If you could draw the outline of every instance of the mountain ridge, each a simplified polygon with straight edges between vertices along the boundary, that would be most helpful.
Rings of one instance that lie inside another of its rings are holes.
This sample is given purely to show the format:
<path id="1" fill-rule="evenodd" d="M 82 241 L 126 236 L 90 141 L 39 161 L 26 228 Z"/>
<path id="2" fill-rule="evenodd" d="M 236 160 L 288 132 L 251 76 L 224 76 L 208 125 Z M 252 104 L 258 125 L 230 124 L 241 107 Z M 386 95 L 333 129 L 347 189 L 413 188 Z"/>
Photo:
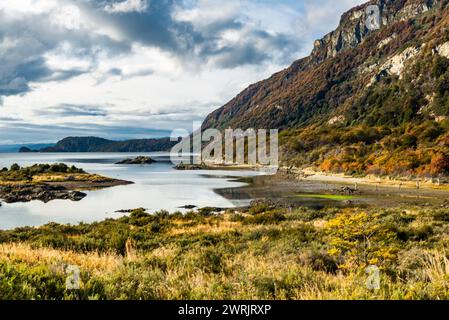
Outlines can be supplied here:
<path id="1" fill-rule="evenodd" d="M 144 139 L 137 139 L 120 141 L 116 141 L 95 137 L 68 137 L 61 140 L 51 147 L 46 147 L 35 151 L 38 152 L 42 152 L 46 153 L 55 152 L 152 152 L 167 151 L 171 149 L 177 142 L 170 141 L 170 138 Z M 22 152 L 31 152 L 26 150 L 22 148 Z"/>
<path id="2" fill-rule="evenodd" d="M 300 113 L 305 109 L 301 102 L 310 101 L 319 104 L 326 93 L 339 79 L 333 79 L 328 75 L 333 69 L 329 66 L 324 66 L 325 72 L 321 72 L 325 63 L 329 63 L 333 59 L 338 60 L 347 49 L 357 48 L 368 37 L 386 33 L 388 29 L 404 29 L 407 20 L 436 8 L 442 2 L 433 0 L 428 1 L 420 0 L 382 0 L 380 1 L 370 1 L 343 14 L 339 25 L 336 29 L 315 42 L 315 47 L 310 55 L 296 61 L 289 67 L 273 75 L 269 78 L 251 85 L 222 107 L 209 114 L 203 124 L 203 128 L 213 128 L 223 129 L 229 126 L 244 129 L 260 125 L 264 128 L 278 128 L 282 129 L 302 124 L 308 120 L 308 116 Z M 365 7 L 375 4 L 380 5 L 382 25 L 381 30 L 370 31 L 365 27 L 366 19 Z M 306 92 L 291 101 L 292 94 L 279 92 L 283 91 L 298 90 L 303 88 Z M 395 41 L 397 43 L 411 40 L 406 37 Z M 286 121 L 277 121 L 276 118 L 289 119 Z M 383 40 L 392 35 L 395 31 L 381 39 Z M 311 81 L 311 77 L 321 81 Z M 301 80 L 299 76 L 306 78 Z"/>
<path id="3" fill-rule="evenodd" d="M 281 162 L 288 166 L 313 166 L 325 171 L 343 172 L 353 174 L 398 175 L 449 175 L 449 13 L 447 0 L 381 0 L 370 1 L 343 14 L 340 24 L 336 29 L 317 41 L 311 55 L 296 61 L 289 67 L 260 82 L 251 85 L 226 104 L 208 115 L 202 128 L 280 129 Z M 365 24 L 367 16 L 365 10 L 370 5 L 379 5 L 381 25 L 378 30 L 368 30 Z"/>

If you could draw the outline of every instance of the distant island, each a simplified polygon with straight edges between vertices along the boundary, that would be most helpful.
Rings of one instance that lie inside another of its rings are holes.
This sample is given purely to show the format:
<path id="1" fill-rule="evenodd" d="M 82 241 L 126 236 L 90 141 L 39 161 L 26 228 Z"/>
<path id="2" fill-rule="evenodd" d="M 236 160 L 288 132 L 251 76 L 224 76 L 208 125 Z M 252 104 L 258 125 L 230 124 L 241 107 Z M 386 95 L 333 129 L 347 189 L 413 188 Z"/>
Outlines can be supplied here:
<path id="1" fill-rule="evenodd" d="M 122 160 L 118 162 L 115 163 L 117 164 L 134 165 L 138 164 L 139 165 L 151 164 L 157 161 L 151 158 L 152 157 L 139 156 L 135 158 L 130 158 Z"/>
<path id="2" fill-rule="evenodd" d="M 121 141 L 116 141 L 95 137 L 68 137 L 58 142 L 53 146 L 41 148 L 36 150 L 23 145 L 19 150 L 20 153 L 39 152 L 49 153 L 54 152 L 150 152 L 169 151 L 177 142 L 170 141 L 170 138 L 144 139 L 140 139 Z"/>
<path id="3" fill-rule="evenodd" d="M 44 148 L 49 147 L 56 145 L 55 144 L 55 143 L 28 143 L 24 143 L 20 144 L 8 144 L 0 145 L 0 153 L 15 153 L 21 150 L 22 149 L 21 153 L 22 152 L 38 152 L 36 151 Z"/>
<path id="4" fill-rule="evenodd" d="M 31 149 L 28 147 L 22 147 L 19 149 L 19 153 L 25 153 L 38 152 L 38 150 L 32 149 Z"/>

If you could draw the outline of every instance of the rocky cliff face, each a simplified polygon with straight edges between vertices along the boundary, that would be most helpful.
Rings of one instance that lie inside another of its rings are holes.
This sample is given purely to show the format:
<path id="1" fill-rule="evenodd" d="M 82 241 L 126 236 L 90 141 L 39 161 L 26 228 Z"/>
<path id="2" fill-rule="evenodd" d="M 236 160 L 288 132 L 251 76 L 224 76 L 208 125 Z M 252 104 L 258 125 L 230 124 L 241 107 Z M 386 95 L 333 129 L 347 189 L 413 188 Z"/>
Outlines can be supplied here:
<path id="1" fill-rule="evenodd" d="M 320 61 L 333 57 L 343 50 L 356 47 L 372 32 L 367 24 L 369 20 L 369 14 L 367 11 L 368 6 L 376 5 L 379 9 L 379 19 L 380 25 L 377 27 L 387 26 L 394 22 L 407 20 L 415 17 L 432 9 L 438 4 L 436 0 L 422 1 L 390 0 L 375 0 L 358 7 L 354 8 L 343 15 L 337 29 L 328 34 L 322 39 L 316 41 L 312 55 Z"/>
<path id="2" fill-rule="evenodd" d="M 367 88 L 377 86 L 385 76 L 395 76 L 400 77 L 410 61 L 433 50 L 447 55 L 448 50 L 444 44 L 447 40 L 448 6 L 446 0 L 376 0 L 352 9 L 343 15 L 337 29 L 316 42 L 311 55 L 295 62 L 288 68 L 263 81 L 249 87 L 225 105 L 208 116 L 202 128 L 224 128 L 229 127 L 246 129 L 250 127 L 259 128 L 275 128 L 284 129 L 306 125 L 320 121 L 335 123 L 335 117 L 340 117 L 338 122 L 351 118 L 344 114 L 350 109 L 359 108 L 360 100 L 367 92 Z M 367 26 L 367 6 L 378 5 L 380 16 L 380 30 L 370 30 Z M 433 92 L 426 92 L 432 96 Z"/>

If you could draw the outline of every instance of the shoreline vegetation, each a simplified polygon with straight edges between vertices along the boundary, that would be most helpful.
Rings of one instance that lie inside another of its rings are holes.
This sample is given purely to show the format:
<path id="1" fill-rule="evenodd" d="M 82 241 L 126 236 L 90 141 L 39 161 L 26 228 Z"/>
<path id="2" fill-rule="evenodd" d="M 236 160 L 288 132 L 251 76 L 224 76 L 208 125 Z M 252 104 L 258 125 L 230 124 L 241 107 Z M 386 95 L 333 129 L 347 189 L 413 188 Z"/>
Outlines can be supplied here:
<path id="1" fill-rule="evenodd" d="M 58 199 L 77 201 L 81 200 L 88 195 L 81 191 L 99 189 L 122 185 L 132 184 L 132 182 L 114 179 L 95 174 L 91 174 L 74 166 L 70 167 L 62 163 L 52 164 L 37 164 L 29 167 L 23 168 L 14 163 L 10 168 L 3 168 L 0 172 L 0 199 L 7 203 L 27 202 L 35 200 L 46 202 Z"/>
<path id="2" fill-rule="evenodd" d="M 259 202 L 244 210 L 229 210 L 219 215 L 204 211 L 168 214 L 165 210 L 149 214 L 143 209 L 132 210 L 129 216 L 90 224 L 68 225 L 50 224 L 37 228 L 21 228 L 0 232 L 0 299 L 449 299 L 449 261 L 445 252 L 448 242 L 449 215 L 447 210 L 434 208 L 380 209 L 298 208 L 291 210 L 273 207 L 268 203 Z M 380 270 L 380 290 L 367 289 L 365 268 L 375 264 Z M 80 272 L 80 290 L 66 290 L 67 270 L 73 270 L 74 265 Z"/>
<path id="3" fill-rule="evenodd" d="M 173 167 L 175 170 L 184 171 L 188 171 L 211 170 L 228 170 L 232 171 L 243 170 L 256 170 L 264 167 L 261 166 L 256 166 L 243 164 L 241 165 L 236 165 L 232 164 L 228 165 L 223 164 L 209 163 L 202 162 L 201 164 L 186 164 L 181 162 Z"/>
<path id="4" fill-rule="evenodd" d="M 449 176 L 445 175 L 439 175 L 438 177 L 401 175 L 395 176 L 369 174 L 361 175 L 338 173 L 320 170 L 319 168 L 307 167 L 281 166 L 276 174 L 287 179 L 291 179 L 311 181 L 317 181 L 333 183 L 361 184 L 375 186 L 396 186 L 399 188 L 412 188 L 416 189 L 425 188 L 444 190 L 449 190 Z M 178 170 L 256 170 L 260 171 L 267 168 L 259 165 L 225 165 L 210 163 L 202 163 L 201 165 L 191 164 L 184 164 L 182 163 L 174 167 Z"/>
<path id="5" fill-rule="evenodd" d="M 339 182 L 343 183 L 364 185 L 393 187 L 418 189 L 423 188 L 445 190 L 449 190 L 449 181 L 447 177 L 436 178 L 428 177 L 421 177 L 399 176 L 395 177 L 389 176 L 368 175 L 358 176 L 341 173 L 335 173 L 322 171 L 312 168 L 288 168 L 284 167 L 279 170 L 281 174 L 294 179 L 328 182 Z"/>

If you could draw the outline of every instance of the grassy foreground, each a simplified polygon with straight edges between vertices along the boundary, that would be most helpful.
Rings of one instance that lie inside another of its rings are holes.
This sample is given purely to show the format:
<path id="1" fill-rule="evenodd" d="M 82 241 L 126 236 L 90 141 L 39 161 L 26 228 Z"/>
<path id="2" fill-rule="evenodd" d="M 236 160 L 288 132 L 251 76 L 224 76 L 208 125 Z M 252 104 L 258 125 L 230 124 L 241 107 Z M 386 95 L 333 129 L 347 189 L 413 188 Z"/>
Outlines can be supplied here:
<path id="1" fill-rule="evenodd" d="M 150 215 L 141 210 L 134 210 L 129 217 L 97 223 L 74 226 L 51 224 L 38 228 L 21 228 L 9 231 L 0 231 L 0 299 L 445 299 L 449 298 L 449 261 L 447 257 L 449 226 L 449 211 L 445 209 L 375 210 L 341 209 L 299 209 L 287 212 L 282 209 L 274 209 L 262 204 L 242 213 L 229 212 L 223 215 L 209 215 L 208 210 L 184 215 L 161 212 Z M 380 290 L 369 290 L 366 286 L 367 276 L 365 269 L 368 265 L 377 265 L 380 269 Z M 68 265 L 80 268 L 80 290 L 66 290 L 67 270 Z"/>

